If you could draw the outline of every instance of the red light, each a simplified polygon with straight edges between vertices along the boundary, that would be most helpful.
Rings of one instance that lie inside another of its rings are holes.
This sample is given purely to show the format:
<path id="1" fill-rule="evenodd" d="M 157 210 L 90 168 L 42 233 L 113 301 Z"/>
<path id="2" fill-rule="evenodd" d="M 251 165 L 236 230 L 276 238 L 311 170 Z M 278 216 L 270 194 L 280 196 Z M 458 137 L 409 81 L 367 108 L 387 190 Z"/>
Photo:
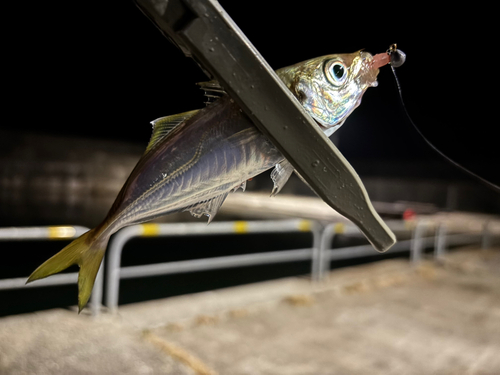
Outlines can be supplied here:
<path id="1" fill-rule="evenodd" d="M 403 214 L 403 219 L 406 220 L 411 220 L 415 218 L 416 214 L 412 209 L 406 209 Z"/>

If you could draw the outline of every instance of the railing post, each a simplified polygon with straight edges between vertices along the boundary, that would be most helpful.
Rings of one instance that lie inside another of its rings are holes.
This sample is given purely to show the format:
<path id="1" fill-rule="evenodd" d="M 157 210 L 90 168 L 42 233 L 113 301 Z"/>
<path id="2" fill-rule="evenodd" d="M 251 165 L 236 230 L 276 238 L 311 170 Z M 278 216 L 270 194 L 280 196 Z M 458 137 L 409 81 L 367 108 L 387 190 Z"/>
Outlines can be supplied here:
<path id="1" fill-rule="evenodd" d="M 339 223 L 333 223 L 324 227 L 321 236 L 320 249 L 321 247 L 321 260 L 318 266 L 318 279 L 323 279 L 329 271 L 330 267 L 330 261 L 331 259 L 330 254 L 331 244 L 335 236 L 336 232 L 336 227 Z"/>
<path id="2" fill-rule="evenodd" d="M 446 255 L 447 235 L 447 228 L 445 224 L 444 223 L 440 223 L 436 231 L 435 243 L 435 247 L 434 251 L 435 259 L 439 261 L 443 260 L 445 253 Z"/>
<path id="3" fill-rule="evenodd" d="M 105 268 L 104 261 L 101 264 L 97 274 L 92 293 L 90 303 L 91 301 L 91 312 L 93 316 L 98 316 L 101 310 L 103 299 L 103 295 L 104 273 L 104 266 Z"/>
<path id="4" fill-rule="evenodd" d="M 140 225 L 135 225 L 128 227 L 121 230 L 114 235 L 108 249 L 107 270 L 106 297 L 105 303 L 106 305 L 112 313 L 116 311 L 118 305 L 119 295 L 120 272 L 121 256 L 125 243 L 131 238 L 142 234 L 142 230 Z"/>
<path id="5" fill-rule="evenodd" d="M 424 248 L 424 234 L 426 233 L 428 224 L 425 220 L 420 220 L 416 225 L 413 234 L 410 251 L 410 259 L 413 266 L 417 265 L 421 261 L 422 257 L 422 253 Z"/>
<path id="6" fill-rule="evenodd" d="M 319 281 L 321 278 L 321 269 L 323 260 L 322 235 L 325 229 L 323 225 L 319 223 L 315 222 L 312 227 L 313 241 L 312 248 L 311 271 L 311 279 L 314 281 Z"/>

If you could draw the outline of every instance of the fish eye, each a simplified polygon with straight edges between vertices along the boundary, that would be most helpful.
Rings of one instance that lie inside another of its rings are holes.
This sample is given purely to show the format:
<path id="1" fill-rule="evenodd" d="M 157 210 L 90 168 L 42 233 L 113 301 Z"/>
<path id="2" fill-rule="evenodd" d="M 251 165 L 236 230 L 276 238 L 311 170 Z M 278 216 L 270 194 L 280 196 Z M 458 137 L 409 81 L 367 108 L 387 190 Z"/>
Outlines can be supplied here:
<path id="1" fill-rule="evenodd" d="M 337 60 L 330 60 L 325 63 L 325 67 L 324 69 L 326 77 L 330 83 L 336 86 L 342 85 L 345 81 L 347 77 L 347 67 L 341 61 Z"/>

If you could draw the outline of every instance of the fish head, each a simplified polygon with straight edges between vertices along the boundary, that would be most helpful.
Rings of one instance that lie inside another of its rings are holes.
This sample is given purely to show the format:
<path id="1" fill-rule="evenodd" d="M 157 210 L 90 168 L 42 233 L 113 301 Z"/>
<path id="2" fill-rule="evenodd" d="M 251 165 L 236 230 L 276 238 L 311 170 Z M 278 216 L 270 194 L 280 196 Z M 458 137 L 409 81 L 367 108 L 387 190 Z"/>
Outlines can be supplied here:
<path id="1" fill-rule="evenodd" d="M 375 58 L 369 52 L 359 51 L 351 54 L 343 54 L 327 55 L 302 62 L 289 67 L 279 69 L 276 73 L 294 94 L 308 114 L 316 121 L 325 134 L 329 136 L 341 126 L 345 120 L 360 103 L 364 92 L 370 87 L 377 87 L 378 68 L 386 63 L 380 63 L 380 58 Z"/>

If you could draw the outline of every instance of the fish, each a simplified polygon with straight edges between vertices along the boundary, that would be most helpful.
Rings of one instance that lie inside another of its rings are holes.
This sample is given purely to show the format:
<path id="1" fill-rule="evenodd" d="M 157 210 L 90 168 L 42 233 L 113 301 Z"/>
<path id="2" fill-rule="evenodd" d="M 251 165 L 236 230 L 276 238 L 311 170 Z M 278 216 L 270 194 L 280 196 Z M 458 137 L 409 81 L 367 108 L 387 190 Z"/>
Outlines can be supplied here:
<path id="1" fill-rule="evenodd" d="M 260 132 L 250 119 L 215 80 L 201 85 L 209 97 L 219 97 L 204 108 L 164 117 L 152 121 L 153 132 L 145 151 L 118 194 L 105 219 L 98 226 L 83 234 L 41 265 L 29 276 L 27 283 L 50 276 L 76 264 L 80 267 L 78 279 L 78 307 L 80 313 L 88 301 L 111 235 L 124 227 L 148 221 L 175 212 L 188 211 L 195 217 L 207 216 L 209 222 L 213 219 L 229 193 L 240 189 L 245 190 L 246 182 L 261 173 L 274 167 L 271 176 L 274 185 L 271 195 L 277 195 L 295 169 L 264 134 Z M 326 55 L 277 70 L 277 75 L 327 136 L 332 135 L 360 103 L 364 93 L 368 88 L 377 86 L 378 69 L 389 62 L 388 54 L 384 53 L 373 56 L 364 50 L 355 53 Z"/>

